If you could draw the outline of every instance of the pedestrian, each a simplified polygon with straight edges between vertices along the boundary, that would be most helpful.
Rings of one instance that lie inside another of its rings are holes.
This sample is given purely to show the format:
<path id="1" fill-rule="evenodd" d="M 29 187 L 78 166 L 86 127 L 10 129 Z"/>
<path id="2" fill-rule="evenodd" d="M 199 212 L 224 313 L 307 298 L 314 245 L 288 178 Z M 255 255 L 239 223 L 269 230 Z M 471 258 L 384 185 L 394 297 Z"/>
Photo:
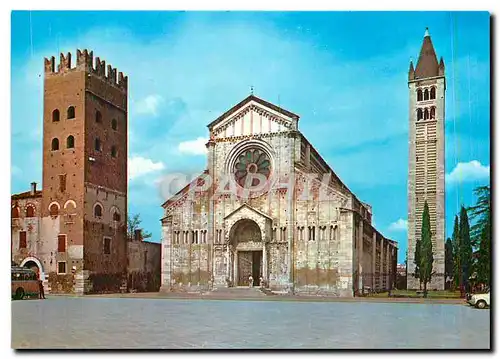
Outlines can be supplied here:
<path id="1" fill-rule="evenodd" d="M 39 299 L 46 299 L 44 294 L 44 290 L 43 283 L 41 279 L 38 280 L 39 290 Z"/>
<path id="2" fill-rule="evenodd" d="M 249 287 L 253 287 L 253 278 L 251 274 L 249 277 Z"/>
<path id="3" fill-rule="evenodd" d="M 259 286 L 262 287 L 264 286 L 264 281 L 262 276 L 260 276 L 259 281 Z"/>

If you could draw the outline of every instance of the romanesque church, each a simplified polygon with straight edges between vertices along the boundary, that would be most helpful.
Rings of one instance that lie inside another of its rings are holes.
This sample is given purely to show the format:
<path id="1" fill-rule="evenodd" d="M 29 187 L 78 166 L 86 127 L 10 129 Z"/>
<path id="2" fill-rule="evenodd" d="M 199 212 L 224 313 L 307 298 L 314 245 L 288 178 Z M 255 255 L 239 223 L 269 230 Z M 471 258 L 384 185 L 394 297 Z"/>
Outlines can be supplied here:
<path id="1" fill-rule="evenodd" d="M 384 290 L 390 288 L 396 266 L 397 244 L 377 231 L 372 224 L 372 207 L 361 201 L 339 178 L 307 139 L 300 131 L 298 115 L 251 94 L 208 125 L 209 135 L 206 169 L 191 183 L 163 204 L 164 214 L 162 221 L 162 291 L 196 290 L 255 285 L 279 292 L 324 294 L 338 296 L 353 296 L 364 289 Z"/>

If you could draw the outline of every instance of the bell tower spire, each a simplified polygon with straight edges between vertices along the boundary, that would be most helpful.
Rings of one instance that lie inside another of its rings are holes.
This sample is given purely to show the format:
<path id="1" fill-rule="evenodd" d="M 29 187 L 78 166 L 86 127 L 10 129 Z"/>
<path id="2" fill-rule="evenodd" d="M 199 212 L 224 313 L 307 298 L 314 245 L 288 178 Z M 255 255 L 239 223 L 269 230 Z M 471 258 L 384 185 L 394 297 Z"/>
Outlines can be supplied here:
<path id="1" fill-rule="evenodd" d="M 445 281 L 444 275 L 445 209 L 445 93 L 446 91 L 444 61 L 442 57 L 439 63 L 432 43 L 428 28 L 426 28 L 420 53 L 415 70 L 411 61 L 408 76 L 409 100 L 409 139 L 408 184 L 408 268 L 407 289 L 419 289 L 419 279 L 414 277 L 415 268 L 414 259 L 416 244 L 421 237 L 423 211 L 425 203 L 428 203 L 430 218 L 434 261 L 432 265 L 434 274 L 428 288 L 443 290 Z"/>
<path id="2" fill-rule="evenodd" d="M 421 78 L 432 77 L 439 75 L 439 66 L 437 58 L 428 28 L 426 28 L 422 45 L 415 71 L 415 79 Z"/>

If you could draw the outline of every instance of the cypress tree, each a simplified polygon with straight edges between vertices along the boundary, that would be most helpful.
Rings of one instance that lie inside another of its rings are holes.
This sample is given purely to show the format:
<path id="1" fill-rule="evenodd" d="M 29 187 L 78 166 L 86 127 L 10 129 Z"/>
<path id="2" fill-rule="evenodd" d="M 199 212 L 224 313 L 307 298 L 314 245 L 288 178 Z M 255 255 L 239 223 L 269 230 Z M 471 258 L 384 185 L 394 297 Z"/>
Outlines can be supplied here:
<path id="1" fill-rule="evenodd" d="M 472 248 L 470 236 L 470 230 L 468 217 L 466 208 L 462 206 L 461 209 L 460 216 L 459 235 L 461 244 L 460 249 L 460 266 L 462 277 L 462 286 L 464 286 L 465 291 L 470 292 L 469 283 L 469 277 L 471 276 L 472 254 Z"/>
<path id="2" fill-rule="evenodd" d="M 455 288 L 459 287 L 460 288 L 462 284 L 462 280 L 460 264 L 460 253 L 461 243 L 459 233 L 459 220 L 457 215 L 455 215 L 454 228 L 452 236 L 453 254 L 453 272 L 454 284 Z"/>
<path id="3" fill-rule="evenodd" d="M 453 246 L 452 242 L 450 238 L 448 238 L 445 243 L 445 280 L 449 278 L 453 278 L 454 268 L 454 263 Z"/>
<path id="4" fill-rule="evenodd" d="M 433 265 L 432 237 L 432 235 L 430 224 L 430 218 L 428 204 L 425 200 L 422 223 L 419 257 L 420 261 L 419 270 L 419 278 L 423 284 L 424 288 L 424 297 L 427 297 L 427 285 L 430 281 L 433 273 L 432 269 Z"/>

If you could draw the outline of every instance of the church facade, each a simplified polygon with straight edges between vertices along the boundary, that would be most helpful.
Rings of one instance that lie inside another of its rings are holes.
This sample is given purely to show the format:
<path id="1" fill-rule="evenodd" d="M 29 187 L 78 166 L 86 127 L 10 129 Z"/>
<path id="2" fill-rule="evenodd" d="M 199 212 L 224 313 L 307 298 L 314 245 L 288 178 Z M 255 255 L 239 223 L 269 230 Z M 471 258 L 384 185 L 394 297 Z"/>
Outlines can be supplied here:
<path id="1" fill-rule="evenodd" d="M 192 291 L 213 289 L 219 287 L 248 286 L 252 276 L 254 285 L 260 285 L 274 291 L 328 295 L 348 297 L 356 295 L 364 290 L 389 290 L 395 279 L 397 244 L 377 231 L 372 224 L 372 207 L 362 202 L 337 176 L 299 129 L 299 116 L 252 95 L 242 101 L 208 125 L 210 137 L 207 145 L 207 169 L 163 204 L 164 214 L 162 220 L 162 262 L 161 291 Z"/>

